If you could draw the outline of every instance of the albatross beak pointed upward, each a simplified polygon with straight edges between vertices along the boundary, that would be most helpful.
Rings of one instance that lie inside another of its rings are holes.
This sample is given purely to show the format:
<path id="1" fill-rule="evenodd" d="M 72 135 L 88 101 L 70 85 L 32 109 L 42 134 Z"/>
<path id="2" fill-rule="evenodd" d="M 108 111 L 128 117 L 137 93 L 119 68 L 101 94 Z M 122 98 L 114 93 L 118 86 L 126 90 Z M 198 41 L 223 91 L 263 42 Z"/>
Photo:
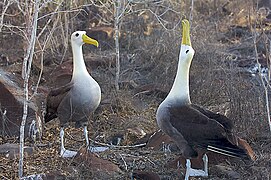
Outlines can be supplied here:
<path id="1" fill-rule="evenodd" d="M 96 42 L 96 40 L 89 37 L 85 34 L 83 34 L 82 37 L 84 43 L 95 45 L 97 48 L 99 44 L 97 40 Z"/>
<path id="2" fill-rule="evenodd" d="M 183 33 L 182 36 L 182 43 L 183 45 L 187 45 L 192 47 L 190 39 L 190 25 L 188 20 L 184 19 L 185 20 L 182 20 Z"/>

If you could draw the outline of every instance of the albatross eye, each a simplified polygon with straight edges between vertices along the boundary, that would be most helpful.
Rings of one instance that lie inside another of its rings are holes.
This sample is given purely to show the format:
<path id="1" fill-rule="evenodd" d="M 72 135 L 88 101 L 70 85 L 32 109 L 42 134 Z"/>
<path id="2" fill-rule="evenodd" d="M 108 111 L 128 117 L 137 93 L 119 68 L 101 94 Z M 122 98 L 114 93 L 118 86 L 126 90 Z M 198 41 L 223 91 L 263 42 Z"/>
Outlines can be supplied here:
<path id="1" fill-rule="evenodd" d="M 79 35 L 79 33 L 76 33 L 75 36 L 78 37 Z"/>
<path id="2" fill-rule="evenodd" d="M 190 50 L 186 50 L 186 55 L 189 51 Z"/>

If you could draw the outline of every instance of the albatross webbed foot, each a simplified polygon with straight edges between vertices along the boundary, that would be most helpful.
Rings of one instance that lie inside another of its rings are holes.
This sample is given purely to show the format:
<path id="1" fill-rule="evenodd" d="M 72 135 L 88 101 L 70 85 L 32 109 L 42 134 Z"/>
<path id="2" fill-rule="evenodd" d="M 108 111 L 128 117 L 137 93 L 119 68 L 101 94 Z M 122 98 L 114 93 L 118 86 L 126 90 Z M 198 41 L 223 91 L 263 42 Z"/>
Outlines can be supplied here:
<path id="1" fill-rule="evenodd" d="M 110 148 L 106 147 L 100 147 L 90 146 L 89 143 L 88 135 L 87 126 L 85 126 L 84 129 L 84 133 L 86 141 L 87 149 L 92 152 L 102 152 Z"/>
<path id="2" fill-rule="evenodd" d="M 61 157 L 66 158 L 71 158 L 75 156 L 76 156 L 77 152 L 75 151 L 67 150 L 64 148 L 65 149 L 61 149 L 61 154 L 60 152 L 61 156 Z"/>
<path id="3" fill-rule="evenodd" d="M 200 176 L 207 177 L 208 175 L 208 158 L 206 154 L 203 157 L 204 166 L 204 170 L 199 170 L 191 168 L 191 163 L 189 159 L 186 160 L 186 171 L 185 180 L 188 180 L 190 176 Z"/>
<path id="4" fill-rule="evenodd" d="M 88 149 L 89 151 L 94 152 L 101 152 L 105 151 L 109 149 L 108 147 L 100 147 L 96 146 L 98 147 L 94 146 L 89 146 Z"/>
<path id="5" fill-rule="evenodd" d="M 162 142 L 162 151 L 165 153 L 171 153 L 170 144 L 165 144 L 167 143 Z"/>
<path id="6" fill-rule="evenodd" d="M 66 150 L 64 146 L 64 128 L 62 127 L 60 131 L 61 145 L 61 147 L 60 156 L 65 158 L 69 158 L 74 157 L 77 153 L 76 151 Z"/>

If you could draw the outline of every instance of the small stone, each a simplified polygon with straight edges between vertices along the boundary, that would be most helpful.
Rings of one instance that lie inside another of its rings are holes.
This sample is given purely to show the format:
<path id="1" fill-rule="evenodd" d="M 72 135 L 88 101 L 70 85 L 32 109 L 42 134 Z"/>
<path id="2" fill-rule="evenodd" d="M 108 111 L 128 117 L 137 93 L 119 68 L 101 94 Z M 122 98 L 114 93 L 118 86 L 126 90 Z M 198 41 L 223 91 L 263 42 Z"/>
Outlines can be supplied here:
<path id="1" fill-rule="evenodd" d="M 19 158 L 19 154 L 20 152 L 19 148 L 20 148 L 19 144 L 13 144 L 8 143 L 0 145 L 0 156 L 5 156 L 7 158 L 12 159 Z M 29 155 L 33 154 L 34 150 L 34 148 L 32 147 L 25 146 L 24 149 L 24 154 L 29 156 Z"/>
<path id="2" fill-rule="evenodd" d="M 240 177 L 240 174 L 235 171 L 232 170 L 232 168 L 225 166 L 221 165 L 217 165 L 214 167 L 216 167 L 218 171 L 219 171 L 223 174 L 227 175 L 230 179 L 240 179 L 241 175 Z"/>

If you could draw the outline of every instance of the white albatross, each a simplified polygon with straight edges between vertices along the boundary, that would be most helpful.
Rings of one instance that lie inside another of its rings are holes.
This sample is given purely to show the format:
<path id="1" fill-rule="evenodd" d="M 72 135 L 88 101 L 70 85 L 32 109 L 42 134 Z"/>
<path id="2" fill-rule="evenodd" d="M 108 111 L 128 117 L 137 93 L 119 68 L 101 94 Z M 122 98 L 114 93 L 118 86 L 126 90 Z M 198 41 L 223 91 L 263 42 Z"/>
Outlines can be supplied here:
<path id="1" fill-rule="evenodd" d="M 188 180 L 189 176 L 208 176 L 208 158 L 206 154 L 203 156 L 204 166 L 203 170 L 192 169 L 190 159 L 198 156 L 198 149 L 205 151 L 209 150 L 210 151 L 228 156 L 255 160 L 255 155 L 252 149 L 246 141 L 238 137 L 232 132 L 233 124 L 231 120 L 224 116 L 210 111 L 199 106 L 192 104 L 190 100 L 189 87 L 189 70 L 195 52 L 191 45 L 189 29 L 190 29 L 189 22 L 188 20 L 183 20 L 182 23 L 183 27 L 182 42 L 179 58 L 177 73 L 172 87 L 168 95 L 165 99 L 159 106 L 157 110 L 156 117 L 159 128 L 165 133 L 170 136 L 177 145 L 182 155 L 187 159 L 185 180 Z"/>
<path id="2" fill-rule="evenodd" d="M 99 85 L 91 76 L 88 72 L 83 58 L 82 45 L 85 43 L 94 45 L 98 48 L 98 42 L 95 40 L 87 36 L 85 31 L 75 31 L 71 36 L 71 41 L 73 57 L 73 72 L 71 81 L 67 84 L 61 87 L 54 89 L 50 91 L 47 97 L 46 113 L 45 118 L 45 122 L 48 122 L 53 119 L 57 117 L 59 118 L 61 127 L 60 133 L 61 143 L 61 148 L 60 153 L 62 157 L 71 157 L 76 156 L 77 152 L 65 149 L 64 144 L 64 127 L 67 123 L 71 122 L 75 122 L 75 127 L 79 127 L 84 126 L 84 133 L 87 147 L 92 151 L 103 151 L 108 148 L 102 147 L 90 147 L 89 143 L 87 127 L 88 122 L 91 115 L 96 109 L 99 105 L 101 100 L 101 90 Z"/>

